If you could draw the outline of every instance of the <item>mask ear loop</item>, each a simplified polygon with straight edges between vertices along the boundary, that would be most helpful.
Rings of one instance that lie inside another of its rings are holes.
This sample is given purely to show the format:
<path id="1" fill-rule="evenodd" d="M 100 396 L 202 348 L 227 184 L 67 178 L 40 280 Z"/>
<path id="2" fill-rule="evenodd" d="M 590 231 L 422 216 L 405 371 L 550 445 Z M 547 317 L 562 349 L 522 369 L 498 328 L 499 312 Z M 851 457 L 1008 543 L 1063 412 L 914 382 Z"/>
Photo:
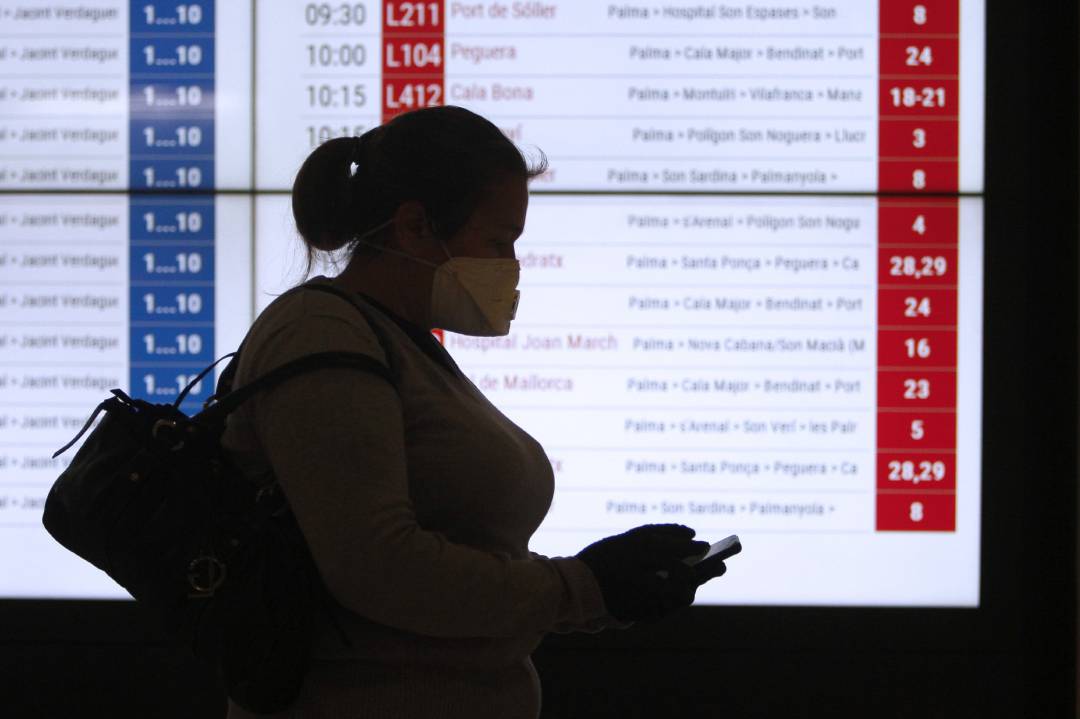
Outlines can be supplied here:
<path id="1" fill-rule="evenodd" d="M 354 238 L 354 242 L 378 249 L 381 251 L 393 254 L 416 261 L 434 268 L 440 267 L 440 265 L 393 248 L 367 241 L 366 238 L 375 233 L 381 230 L 393 222 L 393 218 Z"/>
<path id="2" fill-rule="evenodd" d="M 432 238 L 437 238 L 441 249 L 442 249 L 448 260 L 452 260 L 455 258 L 450 253 L 448 248 L 445 242 L 442 238 L 434 221 L 432 219 L 429 223 Z"/>
<path id="3" fill-rule="evenodd" d="M 448 259 L 452 261 L 454 258 L 450 253 L 444 241 L 440 237 L 439 242 L 441 248 L 442 248 Z"/>
<path id="4" fill-rule="evenodd" d="M 441 264 L 428 261 L 401 251 L 371 242 L 367 241 L 366 238 L 380 231 L 394 222 L 393 217 L 358 236 L 354 237 L 354 242 L 361 244 L 422 263 L 433 268 L 438 268 Z M 440 237 L 439 244 L 449 260 L 455 259 L 450 253 L 444 241 Z M 431 226 L 432 237 L 436 236 L 437 231 L 432 221 Z"/>
<path id="5" fill-rule="evenodd" d="M 366 241 L 367 238 L 379 232 L 394 222 L 392 218 L 384 222 L 353 238 L 354 241 L 371 247 L 380 248 L 383 246 L 370 242 Z"/>

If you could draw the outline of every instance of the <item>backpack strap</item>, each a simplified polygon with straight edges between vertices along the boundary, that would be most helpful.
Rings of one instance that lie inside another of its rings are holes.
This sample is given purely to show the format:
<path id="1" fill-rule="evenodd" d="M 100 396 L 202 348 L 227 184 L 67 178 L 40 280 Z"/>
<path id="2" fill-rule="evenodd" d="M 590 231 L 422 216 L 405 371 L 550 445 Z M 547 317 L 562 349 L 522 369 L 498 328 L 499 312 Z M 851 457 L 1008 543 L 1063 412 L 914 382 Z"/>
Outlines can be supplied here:
<path id="1" fill-rule="evenodd" d="M 300 287 L 322 292 L 336 296 L 347 302 L 361 314 L 382 348 L 391 373 L 395 378 L 394 385 L 396 382 L 398 372 L 394 362 L 392 353 L 386 348 L 393 344 L 381 327 L 378 321 L 373 321 L 370 312 L 362 303 L 358 302 L 354 295 L 334 286 L 325 284 L 307 284 Z"/>
<path id="2" fill-rule="evenodd" d="M 256 393 L 274 386 L 294 376 L 320 368 L 354 368 L 368 371 L 383 377 L 397 391 L 399 378 L 392 356 L 387 348 L 390 343 L 383 330 L 371 320 L 366 309 L 348 293 L 336 287 L 320 284 L 303 284 L 288 290 L 285 294 L 303 290 L 314 290 L 334 295 L 348 302 L 363 315 L 380 345 L 387 360 L 386 366 L 368 355 L 354 352 L 332 351 L 316 353 L 298 358 L 278 367 L 237 389 L 232 389 L 232 383 L 243 347 L 243 341 L 236 352 L 224 356 L 212 365 L 204 369 L 189 387 L 203 377 L 215 366 L 227 357 L 232 357 L 219 378 L 217 391 L 207 400 L 203 411 L 199 413 L 200 419 L 213 422 L 221 420 Z"/>
<path id="3" fill-rule="evenodd" d="M 233 358 L 226 367 L 223 373 L 230 370 L 235 374 L 235 369 L 236 359 L 239 353 L 239 348 L 237 351 L 224 355 L 202 370 L 182 389 L 173 403 L 173 407 L 178 409 L 183 401 L 192 390 L 198 385 L 201 380 L 219 364 L 226 359 Z M 219 393 L 215 392 L 211 397 L 206 400 L 204 407 L 209 405 L 212 400 L 217 397 Z M 230 375 L 230 385 L 231 383 L 231 373 Z"/>
<path id="4" fill-rule="evenodd" d="M 364 370 L 382 377 L 396 389 L 396 378 L 387 367 L 369 355 L 351 352 L 329 351 L 304 356 L 284 364 L 237 389 L 229 392 L 198 414 L 201 420 L 213 422 L 221 420 L 255 394 L 278 384 L 290 378 L 316 369 L 329 368 L 351 368 Z"/>
<path id="5" fill-rule="evenodd" d="M 363 315 L 384 352 L 388 366 L 379 365 L 381 371 L 375 370 L 365 361 L 356 366 L 348 360 L 342 360 L 341 356 L 351 353 L 333 352 L 321 353 L 311 357 L 326 357 L 332 364 L 326 366 L 358 367 L 362 369 L 371 369 L 387 379 L 396 389 L 399 377 L 392 355 L 387 349 L 390 343 L 384 332 L 377 323 L 371 321 L 368 311 L 349 294 L 333 286 L 317 284 L 302 284 L 285 291 L 281 296 L 304 290 L 314 290 L 332 294 L 348 302 Z M 232 358 L 219 375 L 215 391 L 203 404 L 204 410 L 214 406 L 217 401 L 226 398 L 232 391 L 232 385 L 244 344 L 243 340 L 237 350 L 223 356 L 206 368 L 188 384 L 174 403 L 177 407 L 190 390 L 217 365 L 226 358 Z M 311 367 L 305 365 L 296 372 L 304 372 L 318 367 L 317 363 Z M 289 371 L 286 376 L 274 380 L 273 384 L 293 376 L 293 372 Z M 271 374 L 290 366 L 291 362 L 269 373 Z M 263 385 L 258 389 L 264 389 L 272 385 Z M 241 402 L 247 399 L 246 395 Z"/>
<path id="6" fill-rule="evenodd" d="M 231 391 L 234 376 L 238 366 L 240 353 L 246 341 L 246 337 L 241 342 L 236 351 L 224 355 L 216 360 L 209 366 L 205 368 L 192 380 L 185 386 L 173 404 L 177 409 L 184 399 L 193 389 L 210 371 L 224 360 L 230 358 L 231 359 L 219 375 L 213 392 L 203 403 L 203 409 L 208 408 L 217 400 Z M 289 289 L 282 293 L 279 298 L 304 288 L 304 284 Z"/>

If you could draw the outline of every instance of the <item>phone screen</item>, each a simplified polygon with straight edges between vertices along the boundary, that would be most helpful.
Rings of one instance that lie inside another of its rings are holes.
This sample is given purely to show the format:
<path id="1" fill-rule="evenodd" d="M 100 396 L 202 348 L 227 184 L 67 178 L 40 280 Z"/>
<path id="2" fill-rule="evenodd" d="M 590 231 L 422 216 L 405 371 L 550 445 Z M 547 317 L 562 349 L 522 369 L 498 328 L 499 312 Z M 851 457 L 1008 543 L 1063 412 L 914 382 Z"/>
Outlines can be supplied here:
<path id="1" fill-rule="evenodd" d="M 740 540 L 736 534 L 713 543 L 704 555 L 690 562 L 691 565 L 719 556 L 718 562 L 739 553 L 742 549 Z"/>

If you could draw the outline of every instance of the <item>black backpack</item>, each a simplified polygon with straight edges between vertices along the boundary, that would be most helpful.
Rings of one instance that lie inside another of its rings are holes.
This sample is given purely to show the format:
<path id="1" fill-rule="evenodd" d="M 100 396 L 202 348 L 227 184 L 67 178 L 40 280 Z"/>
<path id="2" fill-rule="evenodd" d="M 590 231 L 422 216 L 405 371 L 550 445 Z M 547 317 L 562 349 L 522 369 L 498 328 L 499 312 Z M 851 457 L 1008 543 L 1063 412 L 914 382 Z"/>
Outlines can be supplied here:
<path id="1" fill-rule="evenodd" d="M 49 491 L 44 507 L 43 526 L 58 542 L 108 574 L 150 612 L 168 635 L 188 645 L 195 656 L 209 664 L 231 700 L 252 712 L 269 714 L 287 707 L 297 696 L 308 668 L 315 609 L 326 611 L 346 646 L 352 646 L 334 618 L 334 602 L 318 574 L 300 530 L 277 483 L 258 488 L 231 465 L 220 444 L 227 415 L 256 393 L 310 370 L 332 367 L 353 368 L 379 374 L 397 388 L 396 373 L 371 357 L 357 353 L 325 352 L 298 358 L 235 390 L 231 385 L 242 346 L 203 370 L 171 404 L 152 404 L 115 389 L 96 409 L 75 438 L 52 456 L 58 456 L 80 438 L 103 411 L 104 416 Z M 198 414 L 188 417 L 178 408 L 185 397 L 217 364 L 231 356 L 213 394 Z M 366 316 L 366 311 L 347 294 L 327 285 L 302 285 L 292 290 L 311 289 L 329 292 L 348 300 Z M 388 344 L 375 322 L 368 321 L 384 348 Z"/>

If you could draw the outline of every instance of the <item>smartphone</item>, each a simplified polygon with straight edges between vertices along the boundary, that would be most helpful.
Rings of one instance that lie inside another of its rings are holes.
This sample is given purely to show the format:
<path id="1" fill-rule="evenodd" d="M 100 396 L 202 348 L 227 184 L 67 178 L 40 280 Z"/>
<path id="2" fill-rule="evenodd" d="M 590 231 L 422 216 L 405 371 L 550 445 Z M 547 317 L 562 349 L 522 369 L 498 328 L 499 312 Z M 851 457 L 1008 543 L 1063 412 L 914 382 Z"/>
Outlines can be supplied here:
<path id="1" fill-rule="evenodd" d="M 714 577 L 725 560 L 741 552 L 742 548 L 738 535 L 732 535 L 714 543 L 703 553 L 684 558 L 683 562 L 693 567 L 700 578 L 705 579 Z M 665 579 L 668 573 L 664 570 L 660 570 L 656 573 Z"/>
<path id="2" fill-rule="evenodd" d="M 724 561 L 742 551 L 742 546 L 738 535 L 732 535 L 712 544 L 704 554 L 686 558 L 682 561 L 692 566 L 700 579 L 712 578 L 717 576 Z"/>

